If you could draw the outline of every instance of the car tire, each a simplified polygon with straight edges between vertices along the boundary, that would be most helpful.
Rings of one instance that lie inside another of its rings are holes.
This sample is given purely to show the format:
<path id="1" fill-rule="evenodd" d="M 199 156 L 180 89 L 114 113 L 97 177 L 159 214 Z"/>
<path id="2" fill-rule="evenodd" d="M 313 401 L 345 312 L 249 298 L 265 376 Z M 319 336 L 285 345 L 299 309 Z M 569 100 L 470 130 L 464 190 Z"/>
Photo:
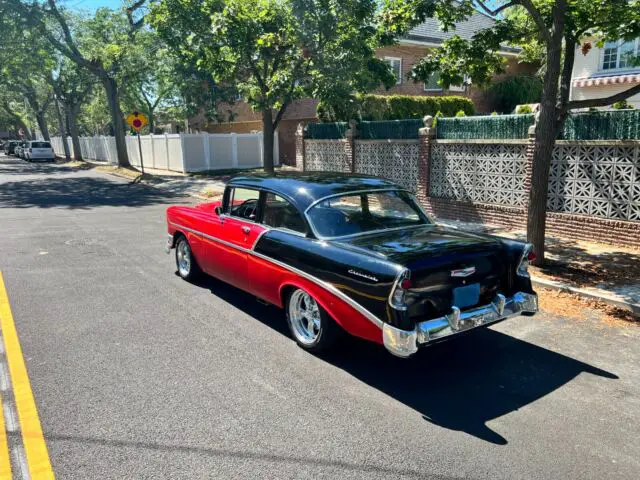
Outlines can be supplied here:
<path id="1" fill-rule="evenodd" d="M 192 281 L 196 279 L 200 273 L 200 271 L 188 241 L 186 237 L 181 235 L 176 241 L 175 251 L 176 265 L 178 274 L 183 280 Z"/>
<path id="2" fill-rule="evenodd" d="M 302 348 L 313 353 L 324 351 L 335 345 L 343 335 L 343 330 L 317 302 L 311 295 L 302 289 L 296 288 L 291 291 L 287 297 L 285 307 L 288 327 L 296 343 Z"/>

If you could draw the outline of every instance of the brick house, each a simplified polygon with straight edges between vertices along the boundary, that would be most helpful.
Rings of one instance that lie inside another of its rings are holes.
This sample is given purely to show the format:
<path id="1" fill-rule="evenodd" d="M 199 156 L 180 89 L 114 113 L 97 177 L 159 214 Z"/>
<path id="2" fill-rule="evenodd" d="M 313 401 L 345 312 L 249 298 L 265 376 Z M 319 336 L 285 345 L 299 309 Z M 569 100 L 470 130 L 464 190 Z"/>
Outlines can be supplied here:
<path id="1" fill-rule="evenodd" d="M 386 95 L 396 94 L 434 96 L 443 95 L 462 95 L 472 99 L 478 112 L 490 113 L 493 109 L 487 96 L 483 91 L 474 87 L 455 87 L 445 90 L 438 86 L 436 75 L 425 84 L 408 81 L 406 76 L 416 62 L 427 53 L 429 49 L 440 45 L 442 41 L 456 34 L 468 40 L 478 31 L 492 26 L 495 20 L 479 12 L 462 22 L 457 23 L 455 31 L 442 32 L 436 19 L 429 19 L 411 30 L 408 35 L 393 46 L 380 48 L 376 51 L 378 58 L 386 60 L 398 79 L 397 84 L 389 90 L 381 89 L 375 93 Z M 280 160 L 284 164 L 295 164 L 295 131 L 299 122 L 310 122 L 317 121 L 316 111 L 317 99 L 300 99 L 290 105 L 278 127 Z M 244 101 L 228 106 L 232 121 L 224 123 L 206 123 L 199 119 L 190 119 L 190 124 L 195 128 L 217 133 L 245 133 L 262 130 L 261 114 L 252 110 Z M 507 61 L 507 72 L 494 79 L 499 80 L 508 76 L 534 72 L 536 67 L 529 64 L 522 64 L 517 61 L 519 49 L 506 46 L 501 50 Z"/>

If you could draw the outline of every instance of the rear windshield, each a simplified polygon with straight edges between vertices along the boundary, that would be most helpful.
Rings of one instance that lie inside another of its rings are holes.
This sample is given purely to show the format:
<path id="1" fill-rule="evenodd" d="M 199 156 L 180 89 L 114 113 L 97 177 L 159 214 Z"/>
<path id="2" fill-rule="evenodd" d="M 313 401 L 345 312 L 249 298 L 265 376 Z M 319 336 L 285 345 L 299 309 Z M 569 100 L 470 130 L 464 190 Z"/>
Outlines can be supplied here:
<path id="1" fill-rule="evenodd" d="M 385 191 L 383 192 L 370 192 L 332 197 L 316 204 L 307 213 L 308 217 L 318 235 L 327 238 L 358 234 L 378 230 L 401 227 L 406 227 L 430 223 L 429 219 L 423 213 L 409 193 L 404 191 Z"/>
<path id="2" fill-rule="evenodd" d="M 51 146 L 49 142 L 31 142 L 31 147 L 34 148 L 51 148 Z"/>

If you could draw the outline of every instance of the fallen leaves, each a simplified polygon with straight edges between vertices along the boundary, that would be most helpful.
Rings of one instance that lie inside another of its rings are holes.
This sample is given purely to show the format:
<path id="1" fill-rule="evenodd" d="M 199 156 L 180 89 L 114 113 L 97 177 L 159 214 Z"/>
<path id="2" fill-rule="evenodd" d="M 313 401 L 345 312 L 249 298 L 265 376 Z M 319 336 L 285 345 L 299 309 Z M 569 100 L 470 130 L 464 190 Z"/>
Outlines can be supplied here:
<path id="1" fill-rule="evenodd" d="M 594 299 L 585 298 L 572 293 L 541 288 L 537 291 L 539 298 L 539 304 L 541 309 L 547 312 L 558 315 L 573 318 L 579 320 L 585 320 L 588 318 L 596 318 L 607 326 L 618 327 L 633 325 L 640 326 L 640 316 L 637 315 L 630 311 L 616 307 Z"/>

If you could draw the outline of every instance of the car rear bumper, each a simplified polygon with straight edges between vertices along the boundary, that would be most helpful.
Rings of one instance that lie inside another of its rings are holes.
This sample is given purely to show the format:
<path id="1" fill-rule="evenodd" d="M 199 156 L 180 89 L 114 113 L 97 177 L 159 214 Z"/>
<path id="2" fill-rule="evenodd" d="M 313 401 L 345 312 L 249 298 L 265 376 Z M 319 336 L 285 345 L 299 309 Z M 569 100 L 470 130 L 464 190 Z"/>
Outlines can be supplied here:
<path id="1" fill-rule="evenodd" d="M 486 326 L 508 318 L 527 313 L 531 314 L 538 311 L 537 294 L 519 292 L 507 298 L 499 294 L 490 304 L 462 312 L 455 305 L 448 315 L 418 323 L 415 329 L 409 331 L 396 328 L 388 324 L 383 325 L 383 343 L 388 350 L 395 355 L 402 357 L 408 357 L 415 353 L 420 346 L 451 337 L 480 326 Z"/>

